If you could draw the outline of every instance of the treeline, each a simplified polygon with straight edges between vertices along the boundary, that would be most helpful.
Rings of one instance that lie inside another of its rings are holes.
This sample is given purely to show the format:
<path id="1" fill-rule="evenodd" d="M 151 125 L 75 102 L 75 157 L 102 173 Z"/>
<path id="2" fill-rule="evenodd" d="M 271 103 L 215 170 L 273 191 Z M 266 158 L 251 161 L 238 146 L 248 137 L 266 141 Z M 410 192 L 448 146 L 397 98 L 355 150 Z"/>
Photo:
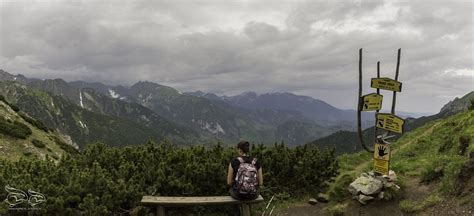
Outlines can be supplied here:
<path id="1" fill-rule="evenodd" d="M 169 195 L 190 196 L 227 195 L 226 178 L 227 167 L 231 159 L 236 156 L 236 148 L 224 148 L 219 144 L 209 148 L 198 146 L 186 148 L 177 148 L 173 145 L 168 143 L 155 144 L 150 142 L 144 145 L 118 148 L 109 147 L 103 144 L 96 144 L 88 145 L 84 151 L 76 154 L 69 154 L 56 163 L 51 160 L 28 159 L 22 159 L 16 162 L 0 160 L 0 185 L 6 185 L 23 190 L 30 189 L 45 194 L 47 201 L 37 206 L 37 213 L 45 214 L 72 215 L 82 214 L 91 215 L 105 215 L 127 213 L 138 210 L 147 211 L 142 208 L 136 208 L 143 195 Z M 285 194 L 289 196 L 309 195 L 318 193 L 326 181 L 335 176 L 338 168 L 334 151 L 323 151 L 305 146 L 301 146 L 291 149 L 282 144 L 276 144 L 271 147 L 260 145 L 252 146 L 252 154 L 261 160 L 264 172 L 264 186 L 262 190 L 262 195 L 268 198 L 276 194 Z M 0 215 L 8 212 L 8 205 L 4 201 L 1 205 Z M 6 191 L 0 189 L 0 200 L 4 200 L 7 195 Z"/>

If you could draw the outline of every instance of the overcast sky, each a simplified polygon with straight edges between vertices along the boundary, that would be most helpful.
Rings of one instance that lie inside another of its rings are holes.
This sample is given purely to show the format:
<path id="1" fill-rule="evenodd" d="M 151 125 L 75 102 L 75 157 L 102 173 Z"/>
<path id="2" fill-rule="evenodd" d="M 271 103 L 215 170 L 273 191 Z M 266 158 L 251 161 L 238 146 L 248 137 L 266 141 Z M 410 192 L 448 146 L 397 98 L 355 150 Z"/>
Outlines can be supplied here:
<path id="1" fill-rule="evenodd" d="M 397 95 L 397 109 L 412 112 L 438 112 L 442 105 L 453 99 L 474 90 L 473 49 L 473 1 L 287 1 L 277 0 L 217 1 L 143 1 L 139 0 L 115 1 L 16 1 L 1 0 L 0 5 L 0 68 L 14 74 L 20 73 L 29 77 L 46 78 L 62 78 L 68 81 L 79 80 L 103 82 L 109 84 L 131 85 L 140 80 L 147 80 L 170 86 L 182 91 L 201 91 L 232 95 L 247 91 L 264 92 L 291 92 L 321 99 L 339 108 L 354 109 L 357 101 L 358 49 L 363 47 L 364 93 L 371 93 L 369 78 L 376 75 L 376 61 L 381 61 L 381 76 L 394 77 L 397 49 L 402 48 L 401 65 L 399 79 L 403 84 L 403 92 Z M 391 94 L 386 94 L 384 106 L 390 107 Z"/>

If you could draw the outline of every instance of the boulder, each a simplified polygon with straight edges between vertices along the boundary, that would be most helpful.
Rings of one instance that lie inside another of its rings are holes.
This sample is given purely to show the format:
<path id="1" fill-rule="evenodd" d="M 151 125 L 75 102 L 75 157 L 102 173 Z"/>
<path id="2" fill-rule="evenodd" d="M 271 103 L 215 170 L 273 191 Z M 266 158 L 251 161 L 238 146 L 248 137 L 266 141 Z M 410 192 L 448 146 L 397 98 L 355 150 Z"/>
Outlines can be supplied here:
<path id="1" fill-rule="evenodd" d="M 329 196 L 327 194 L 319 193 L 316 198 L 317 201 L 325 203 L 329 201 Z"/>
<path id="2" fill-rule="evenodd" d="M 361 194 L 357 197 L 359 198 L 357 199 L 361 204 L 366 205 L 368 202 L 369 201 L 374 199 L 375 198 L 371 196 L 367 196 L 363 194 Z"/>
<path id="3" fill-rule="evenodd" d="M 309 204 L 314 205 L 318 203 L 318 201 L 314 198 L 310 198 L 308 201 Z"/>
<path id="4" fill-rule="evenodd" d="M 362 173 L 360 177 L 350 184 L 348 189 L 353 195 L 357 195 L 359 192 L 365 195 L 369 195 L 378 194 L 382 189 L 383 185 L 382 181 L 369 175 L 365 173 Z"/>

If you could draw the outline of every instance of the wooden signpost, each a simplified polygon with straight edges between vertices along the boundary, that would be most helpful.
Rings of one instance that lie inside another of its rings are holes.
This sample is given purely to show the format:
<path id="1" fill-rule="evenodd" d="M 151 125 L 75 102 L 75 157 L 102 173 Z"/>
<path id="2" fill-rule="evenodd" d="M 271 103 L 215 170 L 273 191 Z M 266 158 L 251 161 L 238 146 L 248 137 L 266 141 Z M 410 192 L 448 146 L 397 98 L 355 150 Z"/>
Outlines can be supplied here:
<path id="1" fill-rule="evenodd" d="M 362 96 L 362 102 L 361 107 L 362 105 L 362 111 L 369 111 L 380 110 L 382 106 L 382 104 L 383 96 L 379 94 L 374 93 L 370 93 L 372 94 L 369 94 Z"/>
<path id="2" fill-rule="evenodd" d="M 402 91 L 402 83 L 398 81 L 399 70 L 401 49 L 398 50 L 397 65 L 395 75 L 395 79 L 388 78 L 386 77 L 380 78 L 380 62 L 377 63 L 377 77 L 371 79 L 371 87 L 376 89 L 378 93 L 372 93 L 362 96 L 362 48 L 359 51 L 359 87 L 358 118 L 358 128 L 359 140 L 363 148 L 368 152 L 373 153 L 374 165 L 374 171 L 382 175 L 388 175 L 389 173 L 391 150 L 390 142 L 386 141 L 385 138 L 394 137 L 387 135 L 391 132 L 402 134 L 404 131 L 404 120 L 396 115 L 395 114 L 396 93 Z M 364 143 L 361 126 L 361 111 L 376 111 L 375 116 L 374 149 L 371 149 Z M 382 106 L 383 97 L 380 93 L 380 89 L 391 91 L 393 92 L 391 113 L 378 113 Z M 383 135 L 379 136 L 377 129 L 386 130 Z"/>
<path id="3" fill-rule="evenodd" d="M 386 175 L 388 175 L 389 171 L 389 165 L 390 161 L 391 149 L 389 144 L 383 144 L 375 143 L 374 148 L 374 171 L 381 174 Z"/>
<path id="4" fill-rule="evenodd" d="M 371 81 L 371 87 L 373 88 L 382 89 L 390 91 L 401 92 L 402 83 L 392 79 L 388 78 L 372 78 Z"/>
<path id="5" fill-rule="evenodd" d="M 395 115 L 388 113 L 378 113 L 376 116 L 376 127 L 397 133 L 403 134 L 404 123 L 404 120 L 401 118 Z"/>

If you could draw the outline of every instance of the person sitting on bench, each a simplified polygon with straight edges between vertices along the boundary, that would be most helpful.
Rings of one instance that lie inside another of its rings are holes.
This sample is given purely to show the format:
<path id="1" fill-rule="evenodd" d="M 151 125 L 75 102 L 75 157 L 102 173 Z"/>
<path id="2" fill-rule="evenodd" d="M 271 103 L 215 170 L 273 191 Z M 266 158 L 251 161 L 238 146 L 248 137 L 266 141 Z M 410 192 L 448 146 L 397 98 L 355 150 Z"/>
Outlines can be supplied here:
<path id="1" fill-rule="evenodd" d="M 249 151 L 250 145 L 248 141 L 242 141 L 237 144 L 237 149 L 238 155 L 236 158 L 232 159 L 228 167 L 227 180 L 227 184 L 230 188 L 230 195 L 234 198 L 240 200 L 251 200 L 256 199 L 259 195 L 259 189 L 263 184 L 263 180 L 262 169 L 260 161 L 256 158 L 250 156 Z"/>

